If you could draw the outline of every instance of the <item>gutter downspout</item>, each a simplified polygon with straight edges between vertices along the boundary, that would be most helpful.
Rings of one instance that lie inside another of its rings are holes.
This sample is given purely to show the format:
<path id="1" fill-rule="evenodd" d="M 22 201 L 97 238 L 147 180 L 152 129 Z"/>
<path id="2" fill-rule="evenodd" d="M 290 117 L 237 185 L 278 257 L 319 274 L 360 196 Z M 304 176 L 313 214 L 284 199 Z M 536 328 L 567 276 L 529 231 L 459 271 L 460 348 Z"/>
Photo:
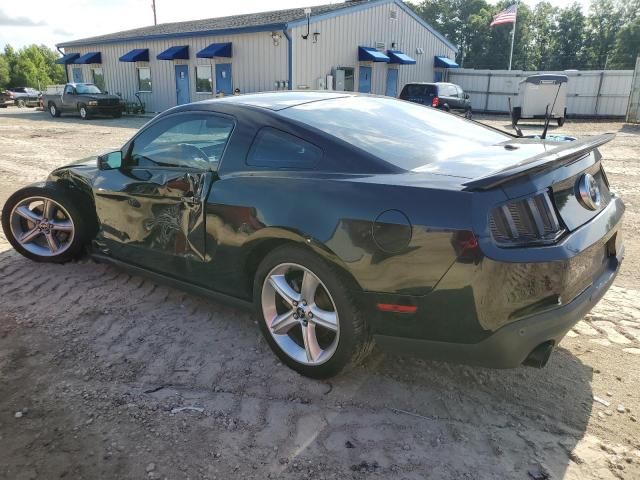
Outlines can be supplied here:
<path id="1" fill-rule="evenodd" d="M 291 37 L 288 32 L 288 24 L 285 24 L 283 30 L 282 30 L 284 35 L 287 40 L 288 44 L 288 89 L 291 90 L 293 89 L 292 80 L 292 41 Z"/>
<path id="2" fill-rule="evenodd" d="M 66 63 L 64 65 L 65 71 L 66 83 L 69 83 L 68 67 Z M 56 45 L 56 48 L 59 53 L 63 56 L 64 56 L 64 52 Z"/>

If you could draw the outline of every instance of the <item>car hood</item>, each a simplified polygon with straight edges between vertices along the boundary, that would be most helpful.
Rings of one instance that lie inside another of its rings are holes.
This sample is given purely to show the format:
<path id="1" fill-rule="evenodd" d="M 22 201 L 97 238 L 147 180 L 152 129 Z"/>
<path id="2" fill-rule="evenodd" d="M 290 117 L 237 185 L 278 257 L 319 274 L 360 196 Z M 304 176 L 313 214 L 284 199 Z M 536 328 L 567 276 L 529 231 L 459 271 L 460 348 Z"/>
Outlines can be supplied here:
<path id="1" fill-rule="evenodd" d="M 120 97 L 116 96 L 117 95 L 105 94 L 82 94 L 78 95 L 88 99 L 94 100 L 113 99 L 120 100 Z"/>
<path id="2" fill-rule="evenodd" d="M 483 177 L 493 172 L 513 167 L 530 158 L 558 147 L 564 142 L 531 138 L 513 138 L 495 145 L 481 146 L 479 149 L 476 143 L 464 152 L 457 148 L 453 149 L 454 153 L 450 153 L 445 149 L 437 155 L 434 161 L 414 169 L 412 172 L 427 173 L 457 177 L 464 179 L 474 179 Z"/>

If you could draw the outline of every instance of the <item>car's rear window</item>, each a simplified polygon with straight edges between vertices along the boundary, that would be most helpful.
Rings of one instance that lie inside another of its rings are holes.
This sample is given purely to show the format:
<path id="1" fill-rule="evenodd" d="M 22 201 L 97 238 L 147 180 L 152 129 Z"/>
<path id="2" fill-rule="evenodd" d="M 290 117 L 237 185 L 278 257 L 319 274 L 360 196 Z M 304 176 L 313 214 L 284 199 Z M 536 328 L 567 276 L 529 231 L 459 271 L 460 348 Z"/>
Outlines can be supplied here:
<path id="1" fill-rule="evenodd" d="M 394 165 L 406 170 L 412 170 L 430 163 L 484 147 L 502 142 L 510 138 L 508 135 L 433 108 L 394 99 L 379 97 L 354 96 L 307 103 L 279 111 L 281 115 L 302 122 L 356 146 Z"/>
<path id="2" fill-rule="evenodd" d="M 403 92 L 403 96 L 412 97 L 433 97 L 437 95 L 437 87 L 434 85 L 428 85 L 410 84 L 405 87 Z"/>

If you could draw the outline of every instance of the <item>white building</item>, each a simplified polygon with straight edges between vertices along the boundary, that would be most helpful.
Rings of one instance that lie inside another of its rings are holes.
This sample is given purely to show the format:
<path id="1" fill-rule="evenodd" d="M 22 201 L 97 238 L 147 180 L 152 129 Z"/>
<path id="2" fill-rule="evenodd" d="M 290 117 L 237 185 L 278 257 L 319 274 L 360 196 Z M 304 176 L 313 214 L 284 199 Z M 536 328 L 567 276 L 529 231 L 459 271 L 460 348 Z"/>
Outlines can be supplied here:
<path id="1" fill-rule="evenodd" d="M 65 64 L 70 81 L 95 83 L 112 93 L 120 93 L 124 99 L 133 101 L 137 92 L 149 111 L 161 111 L 178 104 L 210 98 L 220 94 L 232 94 L 236 88 L 242 93 L 283 89 L 325 89 L 348 90 L 395 96 L 407 82 L 439 80 L 445 67 L 457 66 L 452 60 L 457 50 L 447 39 L 419 17 L 400 0 L 371 0 L 337 3 L 304 9 L 293 9 L 158 25 L 62 43 L 57 46 L 65 52 L 59 63 Z"/>

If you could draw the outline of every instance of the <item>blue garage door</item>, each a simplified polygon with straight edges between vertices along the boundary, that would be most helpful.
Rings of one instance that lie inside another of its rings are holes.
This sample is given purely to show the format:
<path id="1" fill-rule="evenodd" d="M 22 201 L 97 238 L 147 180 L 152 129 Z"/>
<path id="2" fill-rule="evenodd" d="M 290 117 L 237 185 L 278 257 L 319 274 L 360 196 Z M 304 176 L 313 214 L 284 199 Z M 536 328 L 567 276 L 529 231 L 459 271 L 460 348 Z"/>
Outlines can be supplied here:
<path id="1" fill-rule="evenodd" d="M 359 71 L 359 92 L 364 93 L 371 93 L 371 78 L 372 68 L 370 67 L 360 66 Z"/>
<path id="2" fill-rule="evenodd" d="M 216 93 L 223 93 L 226 95 L 232 94 L 232 75 L 231 66 L 230 62 L 225 64 L 216 64 Z"/>
<path id="3" fill-rule="evenodd" d="M 177 104 L 180 105 L 185 104 L 190 102 L 189 77 L 189 69 L 188 65 L 175 65 L 176 86 Z"/>
<path id="4" fill-rule="evenodd" d="M 386 95 L 392 97 L 397 97 L 398 84 L 398 70 L 394 68 L 390 68 L 387 70 L 386 89 Z"/>

